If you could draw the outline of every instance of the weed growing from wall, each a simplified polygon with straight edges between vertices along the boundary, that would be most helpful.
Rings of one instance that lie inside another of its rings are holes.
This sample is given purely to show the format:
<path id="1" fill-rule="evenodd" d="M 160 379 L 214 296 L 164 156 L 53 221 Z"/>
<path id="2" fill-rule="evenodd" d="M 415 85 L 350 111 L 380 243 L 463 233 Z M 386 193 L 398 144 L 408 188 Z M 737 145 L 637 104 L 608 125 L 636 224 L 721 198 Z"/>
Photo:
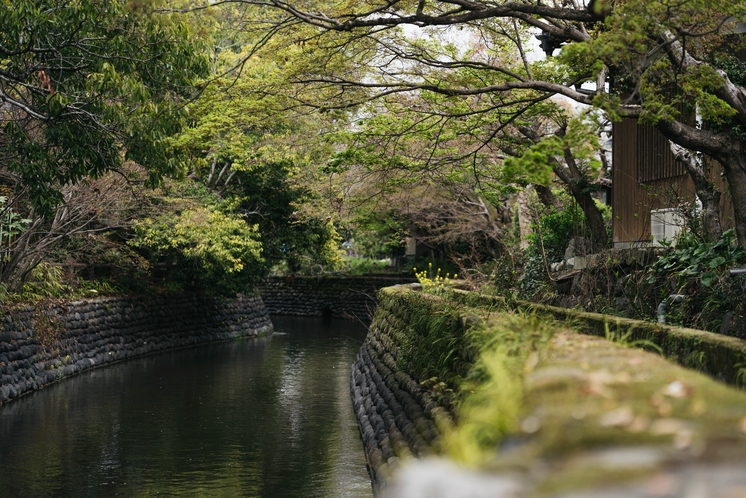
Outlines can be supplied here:
<path id="1" fill-rule="evenodd" d="M 484 463 L 494 452 L 496 447 L 503 438 L 516 430 L 524 394 L 523 381 L 525 374 L 533 368 L 541 352 L 553 336 L 554 321 L 532 314 L 502 312 L 492 315 L 486 323 L 472 328 L 467 332 L 468 341 L 478 352 L 477 359 L 460 388 L 460 400 L 457 410 L 458 424 L 454 430 L 446 434 L 446 447 L 449 454 L 459 461 L 469 464 Z"/>
<path id="2" fill-rule="evenodd" d="M 419 380 L 436 378 L 453 388 L 457 387 L 461 377 L 468 372 L 473 356 L 464 340 L 464 325 L 460 319 L 462 308 L 456 304 L 446 302 L 435 296 L 422 293 L 407 293 L 403 296 L 396 293 L 383 293 L 379 306 L 401 310 L 408 328 L 398 337 L 399 345 L 398 368 Z"/>
<path id="3" fill-rule="evenodd" d="M 38 310 L 34 317 L 34 326 L 37 345 L 45 352 L 54 354 L 59 352 L 60 346 L 60 342 L 64 329 L 63 325 L 52 316 L 48 311 L 42 310 Z"/>
<path id="4" fill-rule="evenodd" d="M 444 277 L 441 274 L 441 268 L 437 268 L 436 272 L 433 269 L 433 263 L 430 262 L 427 269 L 418 272 L 417 268 L 413 268 L 414 273 L 422 287 L 423 291 L 437 294 L 438 293 L 442 293 L 453 285 L 454 280 L 458 278 L 458 274 L 454 274 L 453 279 L 450 278 L 450 273 L 446 273 Z"/>

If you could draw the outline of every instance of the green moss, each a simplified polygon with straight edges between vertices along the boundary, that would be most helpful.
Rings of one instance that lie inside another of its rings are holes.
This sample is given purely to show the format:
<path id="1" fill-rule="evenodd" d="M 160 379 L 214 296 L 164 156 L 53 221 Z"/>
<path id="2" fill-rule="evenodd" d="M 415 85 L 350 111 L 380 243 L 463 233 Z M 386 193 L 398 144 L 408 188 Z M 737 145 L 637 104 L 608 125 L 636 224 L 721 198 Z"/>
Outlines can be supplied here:
<path id="1" fill-rule="evenodd" d="M 639 478 L 657 470 L 657 465 L 598 466 L 594 460 L 596 454 L 632 451 L 647 452 L 663 463 L 701 457 L 744 456 L 746 452 L 746 395 L 691 369 L 675 365 L 664 357 L 630 346 L 648 344 L 686 364 L 705 371 L 735 372 L 740 366 L 717 363 L 739 357 L 741 342 L 703 332 L 630 321 L 536 307 L 530 312 L 509 312 L 500 300 L 454 292 L 447 297 L 434 297 L 399 288 L 383 290 L 380 315 L 398 328 L 391 346 L 398 349 L 397 365 L 419 379 L 434 377 L 424 387 L 431 388 L 446 378 L 455 389 L 453 400 L 457 424 L 438 426 L 445 435 L 445 452 L 454 459 L 497 471 L 518 468 L 536 475 L 536 492 L 548 494 Z"/>
<path id="2" fill-rule="evenodd" d="M 574 330 L 582 333 L 604 337 L 610 333 L 627 336 L 629 341 L 646 341 L 657 346 L 665 357 L 688 368 L 692 368 L 734 385 L 738 385 L 739 369 L 746 361 L 746 341 L 731 337 L 704 331 L 635 320 L 532 303 L 525 301 L 515 301 L 515 309 L 538 313 L 564 322 Z"/>
<path id="3" fill-rule="evenodd" d="M 537 496 L 556 496 L 564 493 L 597 487 L 608 487 L 619 484 L 625 484 L 649 475 L 653 469 L 640 467 L 626 468 L 613 468 L 591 465 L 584 465 L 563 469 L 563 472 L 551 475 L 537 486 Z"/>

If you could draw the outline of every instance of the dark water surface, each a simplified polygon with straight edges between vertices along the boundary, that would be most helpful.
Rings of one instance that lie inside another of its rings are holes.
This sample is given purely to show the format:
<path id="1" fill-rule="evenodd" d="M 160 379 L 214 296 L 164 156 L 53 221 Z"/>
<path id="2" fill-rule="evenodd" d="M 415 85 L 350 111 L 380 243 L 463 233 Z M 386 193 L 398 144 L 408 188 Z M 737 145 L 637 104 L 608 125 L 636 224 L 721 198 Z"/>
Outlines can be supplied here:
<path id="1" fill-rule="evenodd" d="M 349 368 L 364 338 L 365 328 L 355 322 L 274 317 L 276 334 L 270 337 L 209 345 L 141 358 L 85 373 L 0 407 L 0 497 L 68 496 L 73 497 L 143 496 L 269 497 L 372 497 L 371 489 L 349 397 Z"/>

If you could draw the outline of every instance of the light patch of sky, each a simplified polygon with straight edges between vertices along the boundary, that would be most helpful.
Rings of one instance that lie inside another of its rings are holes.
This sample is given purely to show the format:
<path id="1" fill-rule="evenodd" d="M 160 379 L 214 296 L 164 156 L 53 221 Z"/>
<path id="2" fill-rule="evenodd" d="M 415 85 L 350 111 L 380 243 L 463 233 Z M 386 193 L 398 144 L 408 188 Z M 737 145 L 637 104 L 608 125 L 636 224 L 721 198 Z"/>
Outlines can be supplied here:
<path id="1" fill-rule="evenodd" d="M 473 48 L 474 41 L 477 35 L 474 31 L 467 29 L 459 29 L 454 26 L 438 28 L 425 28 L 414 25 L 402 25 L 402 32 L 410 39 L 436 39 L 442 42 L 449 43 L 458 48 L 458 57 L 468 56 L 467 52 Z M 540 42 L 535 36 L 541 32 L 537 29 L 532 29 L 530 37 L 523 42 L 527 60 L 531 63 L 548 59 L 546 53 L 541 49 Z M 590 107 L 579 103 L 568 97 L 561 95 L 556 95 L 551 99 L 578 113 Z M 586 82 L 580 88 L 584 90 L 596 91 L 596 84 L 592 82 Z M 555 56 L 560 53 L 561 48 L 557 48 L 551 55 Z"/>
<path id="2" fill-rule="evenodd" d="M 458 48 L 458 57 L 468 57 L 468 52 L 472 49 L 477 34 L 470 30 L 451 27 L 441 28 L 424 28 L 414 25 L 404 25 L 401 30 L 409 38 L 415 39 L 420 38 L 435 38 L 443 42 L 452 44 Z M 541 32 L 537 29 L 531 31 L 531 36 L 523 42 L 527 60 L 531 63 L 546 60 L 548 55 L 541 49 L 540 41 L 536 36 Z M 552 100 L 574 114 L 578 115 L 588 110 L 592 107 L 579 102 L 560 94 L 552 96 Z M 611 164 L 611 142 L 610 129 L 602 132 L 600 137 L 601 145 L 601 152 L 607 156 L 607 164 Z M 580 86 L 580 90 L 596 91 L 596 82 L 587 82 Z M 553 57 L 560 53 L 561 47 L 552 52 Z M 606 83 L 606 91 L 608 91 L 608 83 Z"/>

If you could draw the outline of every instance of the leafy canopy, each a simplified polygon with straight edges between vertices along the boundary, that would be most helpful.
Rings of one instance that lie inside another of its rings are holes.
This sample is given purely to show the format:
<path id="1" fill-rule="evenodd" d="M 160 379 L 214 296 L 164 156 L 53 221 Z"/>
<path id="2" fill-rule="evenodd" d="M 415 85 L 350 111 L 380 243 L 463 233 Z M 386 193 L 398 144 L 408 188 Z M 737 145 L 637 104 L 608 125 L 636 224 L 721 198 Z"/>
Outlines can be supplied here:
<path id="1" fill-rule="evenodd" d="M 187 99 L 195 95 L 195 81 L 206 73 L 207 63 L 186 25 L 177 16 L 153 13 L 160 1 L 131 2 L 123 0 L 102 2 L 95 0 L 4 0 L 0 18 L 0 125 L 0 166 L 16 176 L 35 206 L 48 214 L 61 202 L 60 186 L 118 167 L 123 159 L 133 160 L 148 168 L 150 184 L 157 184 L 164 175 L 179 175 L 182 165 L 165 138 L 180 130 Z"/>
<path id="2" fill-rule="evenodd" d="M 263 274 L 261 247 L 256 226 L 247 225 L 240 217 L 223 213 L 213 206 L 200 206 L 187 209 L 178 214 L 160 218 L 155 220 L 147 218 L 134 224 L 135 238 L 130 241 L 130 245 L 149 253 L 153 259 L 169 264 L 176 263 L 168 279 L 184 288 L 196 288 L 212 294 L 230 295 L 250 289 Z"/>

